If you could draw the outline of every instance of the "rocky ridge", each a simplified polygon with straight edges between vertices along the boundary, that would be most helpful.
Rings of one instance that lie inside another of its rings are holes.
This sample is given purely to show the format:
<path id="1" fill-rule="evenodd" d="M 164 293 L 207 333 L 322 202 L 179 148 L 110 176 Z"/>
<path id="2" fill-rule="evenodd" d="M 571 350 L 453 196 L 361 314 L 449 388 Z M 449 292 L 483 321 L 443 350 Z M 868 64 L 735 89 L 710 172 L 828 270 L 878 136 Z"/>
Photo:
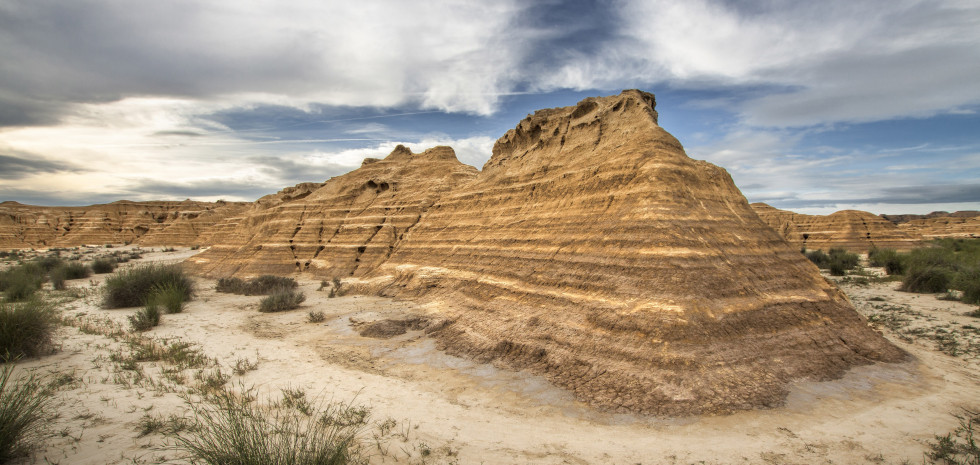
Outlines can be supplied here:
<path id="1" fill-rule="evenodd" d="M 155 201 L 143 202 L 121 201 L 105 204 L 77 207 L 48 207 L 25 205 L 11 201 L 0 203 L 0 249 L 67 247 L 88 244 L 110 244 L 132 243 L 147 245 L 189 246 L 201 244 L 213 226 L 228 216 L 244 210 L 245 203 L 219 202 L 214 203 L 186 200 L 182 201 Z"/>
<path id="2" fill-rule="evenodd" d="M 923 245 L 922 235 L 908 229 L 899 227 L 884 218 L 867 212 L 855 210 L 843 210 L 827 215 L 808 215 L 777 209 L 763 203 L 750 204 L 761 219 L 793 246 L 810 250 L 837 248 L 843 248 L 849 251 L 863 253 L 873 248 L 892 248 L 900 250 L 908 250 Z"/>
<path id="3" fill-rule="evenodd" d="M 424 211 L 446 192 L 476 176 L 477 170 L 458 161 L 450 147 L 436 147 L 416 155 L 404 146 L 399 146 L 383 160 L 367 158 L 359 169 L 320 184 L 304 183 L 259 199 L 243 215 L 229 218 L 217 226 L 209 241 L 212 246 L 206 251 L 188 260 L 186 264 L 193 271 L 210 276 L 277 274 L 308 272 L 318 276 L 341 277 L 361 276 L 385 261 L 404 236 L 419 220 Z"/>
<path id="4" fill-rule="evenodd" d="M 435 303 L 428 330 L 446 351 L 540 374 L 595 406 L 616 411 L 669 415 L 718 412 L 780 404 L 792 379 L 833 379 L 854 365 L 903 359 L 903 353 L 867 327 L 842 294 L 822 278 L 815 267 L 758 218 L 723 168 L 687 158 L 680 143 L 658 125 L 653 94 L 626 90 L 618 96 L 586 99 L 575 106 L 537 111 L 497 141 L 491 158 L 474 180 L 446 193 L 430 207 L 386 261 L 352 285 L 356 290 Z"/>

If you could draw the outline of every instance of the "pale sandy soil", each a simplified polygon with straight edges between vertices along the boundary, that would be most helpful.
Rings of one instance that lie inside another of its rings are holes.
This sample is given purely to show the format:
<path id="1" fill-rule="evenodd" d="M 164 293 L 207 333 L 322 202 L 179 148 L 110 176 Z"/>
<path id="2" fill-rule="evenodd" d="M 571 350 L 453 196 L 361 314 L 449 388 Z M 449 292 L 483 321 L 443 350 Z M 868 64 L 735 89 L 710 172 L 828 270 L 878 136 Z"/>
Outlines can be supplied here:
<path id="1" fill-rule="evenodd" d="M 230 378 L 229 386 L 254 386 L 263 394 L 274 396 L 284 387 L 300 388 L 326 399 L 360 404 L 371 408 L 372 425 L 392 417 L 400 434 L 389 438 L 385 455 L 368 446 L 372 463 L 715 464 L 800 464 L 921 463 L 928 441 L 957 427 L 953 414 L 964 408 L 980 409 L 980 363 L 975 355 L 952 356 L 939 351 L 930 331 L 907 335 L 908 327 L 881 328 L 890 339 L 915 357 L 911 362 L 857 367 L 840 380 L 827 382 L 798 381 L 784 407 L 725 415 L 669 419 L 607 414 L 578 403 L 568 393 L 535 376 L 503 370 L 443 354 L 418 330 L 386 340 L 360 337 L 351 323 L 425 312 L 427 308 L 382 298 L 355 296 L 329 298 L 318 282 L 300 282 L 308 299 L 299 310 L 267 315 L 256 311 L 260 298 L 216 293 L 213 281 L 199 280 L 197 296 L 181 314 L 165 315 L 162 323 L 145 336 L 186 340 L 217 361 L 227 375 L 239 360 L 257 363 L 257 369 Z M 159 432 L 138 438 L 138 421 L 145 416 L 185 415 L 188 407 L 178 394 L 195 385 L 191 369 L 183 385 L 164 380 L 158 362 L 144 362 L 144 373 L 155 382 L 139 381 L 109 361 L 110 354 L 121 351 L 122 343 L 102 335 L 86 334 L 73 327 L 62 327 L 57 333 L 58 353 L 20 363 L 21 367 L 57 374 L 72 374 L 75 381 L 59 389 L 59 417 L 49 424 L 49 437 L 32 462 L 69 464 L 186 463 L 168 439 Z M 898 283 L 882 283 L 865 286 L 841 285 L 864 315 L 906 311 L 880 308 L 886 304 L 924 316 L 909 319 L 911 327 L 941 327 L 959 335 L 958 344 L 976 343 L 980 319 L 963 315 L 976 307 L 892 290 Z M 135 309 L 100 310 L 96 287 L 104 276 L 70 282 L 84 297 L 62 304 L 65 315 L 89 322 L 106 318 L 124 325 Z M 194 253 L 182 249 L 177 252 L 146 254 L 146 260 L 180 260 Z M 324 323 L 306 322 L 310 310 L 325 312 Z"/>

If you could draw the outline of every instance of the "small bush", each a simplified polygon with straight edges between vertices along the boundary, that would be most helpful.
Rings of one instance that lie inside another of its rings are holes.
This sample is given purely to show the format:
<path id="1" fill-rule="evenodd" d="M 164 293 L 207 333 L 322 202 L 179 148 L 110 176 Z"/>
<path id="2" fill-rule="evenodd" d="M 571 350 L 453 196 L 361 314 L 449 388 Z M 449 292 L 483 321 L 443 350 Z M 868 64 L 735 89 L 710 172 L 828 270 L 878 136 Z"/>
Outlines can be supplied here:
<path id="1" fill-rule="evenodd" d="M 158 306 L 154 305 L 150 305 L 141 309 L 135 314 L 128 317 L 132 330 L 140 332 L 147 331 L 160 324 L 161 314 Z"/>
<path id="2" fill-rule="evenodd" d="M 54 289 L 59 290 L 65 290 L 65 280 L 82 279 L 91 276 L 91 269 L 82 263 L 75 261 L 63 263 L 49 271 L 49 278 Z"/>
<path id="3" fill-rule="evenodd" d="M 55 256 L 46 256 L 35 259 L 34 261 L 42 270 L 46 272 L 58 267 L 62 265 L 63 261 L 59 257 Z"/>
<path id="4" fill-rule="evenodd" d="M 980 433 L 980 412 L 975 412 L 965 409 L 963 414 L 953 414 L 959 421 L 959 427 L 944 436 L 936 435 L 936 443 L 929 443 L 931 451 L 924 455 L 933 463 L 940 463 L 946 465 L 973 465 L 980 464 L 980 447 L 975 440 Z"/>
<path id="5" fill-rule="evenodd" d="M 3 293 L 3 297 L 10 302 L 23 301 L 29 299 L 36 291 L 40 289 L 45 279 L 45 270 L 39 265 L 33 262 L 29 262 L 0 273 L 0 289 Z"/>
<path id="6" fill-rule="evenodd" d="M 321 311 L 313 311 L 311 310 L 308 314 L 307 321 L 311 323 L 319 323 L 325 321 L 325 314 Z"/>
<path id="7" fill-rule="evenodd" d="M 356 409 L 348 405 L 334 404 L 323 406 L 316 402 L 309 402 L 303 410 L 279 404 L 267 407 L 258 404 L 251 390 L 238 394 L 221 390 L 199 402 L 190 403 L 194 425 L 186 430 L 172 435 L 178 446 L 188 452 L 194 463 L 221 464 L 284 464 L 307 465 L 359 463 L 363 461 L 359 436 L 367 421 L 366 409 Z M 338 418 L 358 418 L 355 414 L 346 413 L 353 410 L 365 413 L 357 423 L 345 424 L 332 420 Z"/>
<path id="8" fill-rule="evenodd" d="M 962 291 L 962 296 L 961 300 L 966 303 L 975 304 L 980 304 L 980 267 L 974 267 L 976 268 L 966 269 L 957 274 L 953 283 L 953 287 Z"/>
<path id="9" fill-rule="evenodd" d="M 0 303 L 0 360 L 7 362 L 26 356 L 30 357 L 40 354 L 50 345 L 51 337 L 55 329 L 55 313 L 52 306 L 36 298 L 23 303 Z"/>
<path id="10" fill-rule="evenodd" d="M 116 266 L 116 262 L 113 258 L 103 257 L 95 260 L 91 263 L 91 268 L 94 273 L 99 274 L 112 273 Z"/>
<path id="11" fill-rule="evenodd" d="M 172 282 L 168 282 L 157 285 L 153 288 L 147 300 L 147 306 L 156 306 L 161 307 L 167 313 L 178 313 L 182 312 L 186 296 L 183 288 Z"/>
<path id="12" fill-rule="evenodd" d="M 241 295 L 266 295 L 270 294 L 274 291 L 283 288 L 290 289 L 298 287 L 297 282 L 292 278 L 269 275 L 263 275 L 247 281 L 239 278 L 222 278 L 218 280 L 216 288 L 218 292 L 238 294 Z"/>
<path id="13" fill-rule="evenodd" d="M 32 374 L 15 382 L 10 379 L 14 369 L 14 365 L 4 365 L 0 371 L 0 463 L 4 463 L 16 457 L 26 455 L 37 440 L 41 439 L 45 420 L 51 407 L 51 391 L 47 389 L 43 380 Z"/>
<path id="14" fill-rule="evenodd" d="M 914 268 L 910 269 L 902 283 L 900 289 L 907 292 L 924 293 L 934 293 L 947 292 L 949 285 L 949 277 L 948 272 L 936 266 L 930 266 L 923 268 Z"/>
<path id="15" fill-rule="evenodd" d="M 105 282 L 103 300 L 103 307 L 108 308 L 134 307 L 144 305 L 154 290 L 161 286 L 173 286 L 180 290 L 185 300 L 189 300 L 193 292 L 193 285 L 191 280 L 178 265 L 162 265 L 151 264 L 129 269 L 109 277 Z"/>
<path id="16" fill-rule="evenodd" d="M 806 257 L 817 266 L 822 269 L 829 267 L 830 257 L 825 253 L 819 249 L 818 250 L 806 253 Z"/>
<path id="17" fill-rule="evenodd" d="M 869 264 L 872 266 L 883 267 L 888 275 L 897 275 L 904 274 L 905 270 L 905 261 L 904 256 L 893 249 L 873 249 L 868 253 Z"/>
<path id="18" fill-rule="evenodd" d="M 273 291 L 268 297 L 261 299 L 259 310 L 261 312 L 276 312 L 285 311 L 297 308 L 305 299 L 305 295 L 301 292 L 288 288 L 280 288 Z"/>

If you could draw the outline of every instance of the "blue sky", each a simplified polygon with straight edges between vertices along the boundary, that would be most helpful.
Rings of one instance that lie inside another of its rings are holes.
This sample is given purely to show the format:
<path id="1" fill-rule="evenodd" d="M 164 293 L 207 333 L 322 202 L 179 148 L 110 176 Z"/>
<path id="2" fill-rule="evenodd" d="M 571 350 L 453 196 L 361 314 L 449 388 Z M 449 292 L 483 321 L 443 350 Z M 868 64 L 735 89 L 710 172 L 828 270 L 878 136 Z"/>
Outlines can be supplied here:
<path id="1" fill-rule="evenodd" d="M 0 199 L 45 205 L 81 205 L 125 199 L 252 200 L 298 182 L 321 181 L 356 168 L 364 157 L 384 157 L 399 142 L 419 151 L 434 145 L 451 145 L 461 161 L 480 167 L 489 157 L 493 142 L 535 109 L 572 105 L 584 98 L 638 88 L 656 93 L 660 124 L 683 142 L 689 155 L 726 167 L 749 200 L 806 213 L 826 213 L 850 207 L 883 214 L 980 209 L 980 4 L 974 0 L 836 0 L 804 2 L 765 0 L 480 1 L 302 1 L 162 0 L 157 2 L 0 0 Z"/>

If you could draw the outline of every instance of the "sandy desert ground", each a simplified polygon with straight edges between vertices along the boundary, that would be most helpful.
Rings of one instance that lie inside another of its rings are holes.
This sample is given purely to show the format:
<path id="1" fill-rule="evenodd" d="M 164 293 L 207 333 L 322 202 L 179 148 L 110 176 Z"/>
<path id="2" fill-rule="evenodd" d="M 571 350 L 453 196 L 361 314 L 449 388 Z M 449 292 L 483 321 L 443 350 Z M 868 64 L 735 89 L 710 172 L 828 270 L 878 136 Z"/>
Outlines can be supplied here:
<path id="1" fill-rule="evenodd" d="M 388 433 L 380 446 L 368 445 L 372 463 L 549 464 L 800 464 L 921 463 L 929 441 L 957 427 L 956 412 L 980 408 L 980 319 L 965 315 L 977 307 L 894 290 L 898 282 L 841 283 L 858 310 L 914 358 L 903 364 L 880 364 L 852 369 L 843 379 L 827 382 L 799 381 L 782 407 L 715 416 L 656 418 L 604 413 L 589 408 L 538 377 L 445 355 L 420 330 L 387 339 L 361 337 L 354 326 L 380 319 L 407 316 L 433 310 L 411 303 L 366 296 L 329 297 L 318 281 L 299 281 L 307 299 L 299 310 L 269 314 L 257 312 L 259 297 L 216 293 L 214 281 L 198 279 L 196 296 L 181 314 L 164 315 L 163 324 L 144 334 L 144 341 L 182 340 L 217 361 L 201 373 L 227 375 L 229 385 L 254 387 L 261 395 L 275 397 L 285 387 L 327 400 L 356 403 L 371 410 L 364 436 L 371 439 L 386 420 Z M 188 406 L 179 394 L 195 387 L 195 368 L 176 373 L 161 362 L 140 362 L 138 367 L 123 368 L 111 358 L 128 350 L 124 337 L 106 335 L 115 324 L 128 331 L 127 317 L 137 309 L 100 309 L 98 287 L 105 274 L 69 282 L 70 290 L 52 293 L 71 325 L 57 330 L 57 353 L 18 364 L 64 381 L 58 392 L 59 416 L 49 424 L 44 448 L 20 463 L 85 464 L 186 463 L 170 439 L 158 431 L 141 435 L 147 419 L 188 415 Z M 183 249 L 145 254 L 143 260 L 179 261 L 197 252 Z M 308 311 L 322 311 L 327 318 L 322 323 L 308 323 Z"/>

